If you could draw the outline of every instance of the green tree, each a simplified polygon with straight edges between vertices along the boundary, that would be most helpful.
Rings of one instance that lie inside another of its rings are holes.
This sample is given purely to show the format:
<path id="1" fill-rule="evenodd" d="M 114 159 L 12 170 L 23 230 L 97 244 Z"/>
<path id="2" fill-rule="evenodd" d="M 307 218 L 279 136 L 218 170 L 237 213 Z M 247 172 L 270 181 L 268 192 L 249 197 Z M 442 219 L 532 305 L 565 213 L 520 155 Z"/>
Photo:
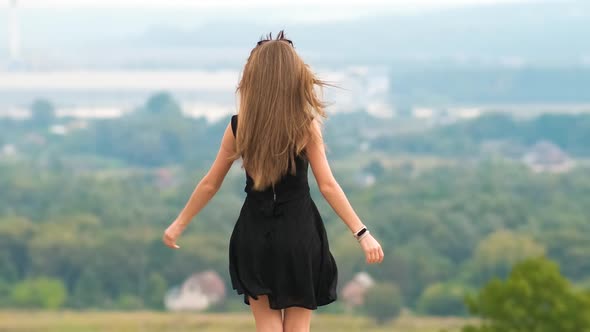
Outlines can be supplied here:
<path id="1" fill-rule="evenodd" d="M 34 124 L 36 126 L 42 127 L 46 127 L 50 125 L 55 119 L 55 109 L 51 102 L 45 99 L 38 99 L 32 102 L 30 109 L 31 113 L 31 120 Z"/>
<path id="2" fill-rule="evenodd" d="M 402 308 L 403 301 L 401 292 L 398 286 L 392 283 L 384 282 L 377 282 L 367 290 L 365 300 L 364 311 L 370 316 L 375 319 L 378 324 L 382 324 L 388 320 L 398 316 Z"/>
<path id="3" fill-rule="evenodd" d="M 424 314 L 438 316 L 463 316 L 467 314 L 467 309 L 465 305 L 464 300 L 467 295 L 468 290 L 465 286 L 457 284 L 435 283 L 426 288 L 420 297 L 418 301 L 417 307 L 420 312 Z"/>
<path id="4" fill-rule="evenodd" d="M 39 278 L 26 279 L 16 284 L 12 291 L 11 298 L 12 301 L 16 306 L 30 308 L 57 309 L 63 305 L 67 297 L 67 291 L 62 281 L 61 280 L 47 277 L 37 277 Z"/>
<path id="5" fill-rule="evenodd" d="M 101 281 L 95 273 L 88 269 L 85 269 L 76 283 L 74 289 L 73 296 L 71 300 L 73 306 L 80 308 L 98 306 L 100 307 L 103 303 L 105 299 L 105 293 Z"/>
<path id="6" fill-rule="evenodd" d="M 11 295 L 12 285 L 1 278 L 0 279 L 0 307 L 7 307 L 11 305 L 10 297 Z"/>
<path id="7" fill-rule="evenodd" d="M 141 309 L 145 306 L 141 298 L 135 295 L 129 294 L 122 294 L 117 300 L 116 304 L 116 308 L 122 310 L 136 310 Z"/>
<path id="8" fill-rule="evenodd" d="M 33 223 L 28 219 L 20 217 L 5 217 L 0 219 L 0 279 L 12 283 L 17 281 L 25 275 L 30 264 L 30 259 L 27 244 L 34 229 Z M 3 199 L 0 196 L 0 201 Z"/>
<path id="9" fill-rule="evenodd" d="M 145 303 L 150 307 L 156 309 L 164 309 L 164 297 L 167 290 L 167 282 L 160 274 L 156 272 L 152 272 L 149 276 L 147 282 L 147 287 Z"/>
<path id="10" fill-rule="evenodd" d="M 568 262 L 561 265 L 562 273 L 569 278 L 576 279 L 584 279 L 590 277 L 590 241 L 588 241 L 588 233 L 573 227 L 560 227 L 559 229 L 550 232 L 546 232 L 544 236 L 548 251 L 548 256 L 559 262 Z M 586 224 L 586 216 L 568 216 L 564 211 L 559 213 L 572 222 L 579 218 L 579 224 Z M 580 185 L 589 185 L 581 183 Z"/>
<path id="11" fill-rule="evenodd" d="M 491 234 L 480 242 L 475 250 L 473 257 L 466 268 L 465 273 L 469 274 L 468 279 L 476 284 L 481 286 L 493 277 L 498 277 L 502 278 L 507 276 L 513 265 L 528 258 L 542 256 L 545 254 L 545 247 L 527 235 L 515 233 L 508 230 L 500 230 Z"/>
<path id="12" fill-rule="evenodd" d="M 159 92 L 149 97 L 144 107 L 144 109 L 147 113 L 155 115 L 182 115 L 182 111 L 180 106 L 176 100 L 169 93 L 165 92 Z"/>
<path id="13" fill-rule="evenodd" d="M 18 279 L 18 273 L 17 269 L 10 256 L 5 252 L 0 252 L 0 281 L 8 281 L 12 282 Z"/>
<path id="14" fill-rule="evenodd" d="M 567 279 L 562 276 L 556 263 L 542 257 L 528 259 L 514 266 L 507 280 L 494 279 L 481 289 L 478 294 L 473 297 L 468 298 L 467 302 L 471 313 L 483 319 L 482 326 L 468 326 L 463 329 L 464 332 L 556 332 L 579 332 L 590 331 L 590 297 L 574 288 Z"/>
<path id="15" fill-rule="evenodd" d="M 384 167 L 380 161 L 376 159 L 373 159 L 369 164 L 364 167 L 364 171 L 368 172 L 373 174 L 374 176 L 379 177 L 385 172 L 385 168 Z"/>
<path id="16" fill-rule="evenodd" d="M 377 273 L 373 273 L 379 280 L 393 280 L 400 288 L 405 304 L 409 306 L 414 306 L 416 301 L 421 294 L 424 288 L 433 283 L 438 281 L 445 280 L 448 276 L 452 274 L 453 268 L 452 264 L 447 258 L 440 255 L 426 242 L 424 238 L 415 237 L 412 243 L 397 248 L 387 253 L 383 268 L 387 271 L 388 275 Z"/>

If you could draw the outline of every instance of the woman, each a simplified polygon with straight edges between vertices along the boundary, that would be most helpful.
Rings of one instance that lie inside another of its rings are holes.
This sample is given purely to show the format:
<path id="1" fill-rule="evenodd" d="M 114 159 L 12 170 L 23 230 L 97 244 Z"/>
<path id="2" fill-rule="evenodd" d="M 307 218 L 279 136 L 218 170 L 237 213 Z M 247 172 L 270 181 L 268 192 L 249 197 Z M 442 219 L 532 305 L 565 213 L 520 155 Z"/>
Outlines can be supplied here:
<path id="1" fill-rule="evenodd" d="M 244 296 L 244 303 L 250 306 L 258 331 L 309 331 L 312 310 L 336 300 L 337 266 L 330 250 L 323 222 L 310 194 L 306 171 L 310 165 L 322 195 L 348 227 L 364 252 L 368 263 L 380 263 L 383 259 L 382 248 L 365 227 L 349 203 L 343 191 L 333 176 L 326 157 L 321 131 L 320 117 L 326 117 L 323 104 L 314 90 L 326 84 L 316 78 L 310 69 L 297 54 L 292 44 L 281 31 L 274 41 L 271 36 L 258 42 L 248 58 L 237 91 L 239 95 L 239 110 L 227 125 L 218 154 L 210 170 L 199 183 L 184 208 L 164 233 L 163 240 L 168 247 L 178 249 L 176 241 L 192 219 L 209 201 L 220 188 L 225 176 L 235 160 L 241 158 L 246 175 L 246 197 L 230 239 L 229 248 L 229 268 L 233 289 Z"/>

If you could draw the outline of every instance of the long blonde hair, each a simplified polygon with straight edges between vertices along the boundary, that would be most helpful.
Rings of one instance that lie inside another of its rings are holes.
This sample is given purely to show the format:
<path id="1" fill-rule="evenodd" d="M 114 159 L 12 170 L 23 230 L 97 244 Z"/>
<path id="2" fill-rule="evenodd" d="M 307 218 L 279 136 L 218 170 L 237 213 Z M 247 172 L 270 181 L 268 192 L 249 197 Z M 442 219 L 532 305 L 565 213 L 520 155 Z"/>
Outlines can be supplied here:
<path id="1" fill-rule="evenodd" d="M 313 120 L 317 118 L 321 122 L 321 117 L 326 118 L 325 105 L 316 92 L 316 86 L 321 88 L 327 84 L 317 78 L 310 68 L 297 54 L 290 40 L 286 39 L 281 30 L 275 40 L 270 33 L 266 39 L 262 39 L 251 52 L 244 69 L 236 91 L 239 96 L 238 117 L 236 140 L 236 153 L 232 158 L 243 158 L 242 166 L 254 181 L 253 189 L 261 191 L 276 183 L 285 173 L 296 174 L 295 156 L 300 155 L 313 137 L 310 133 Z"/>

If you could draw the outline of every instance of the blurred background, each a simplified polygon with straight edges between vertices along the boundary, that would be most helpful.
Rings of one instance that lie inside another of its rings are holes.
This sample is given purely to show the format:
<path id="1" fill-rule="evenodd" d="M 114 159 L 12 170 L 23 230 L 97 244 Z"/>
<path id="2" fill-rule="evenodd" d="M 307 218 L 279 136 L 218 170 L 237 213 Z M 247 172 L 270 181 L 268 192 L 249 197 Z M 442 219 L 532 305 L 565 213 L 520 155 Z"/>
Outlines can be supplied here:
<path id="1" fill-rule="evenodd" d="M 255 328 L 249 309 L 231 287 L 228 268 L 228 241 L 244 199 L 245 175 L 237 161 L 218 192 L 182 235 L 178 252 L 164 247 L 161 238 L 215 158 L 223 132 L 236 108 L 236 87 L 248 54 L 262 36 L 284 30 L 301 56 L 321 78 L 339 86 L 323 90 L 328 105 L 325 136 L 331 168 L 356 211 L 384 248 L 385 258 L 382 264 L 367 265 L 360 247 L 318 191 L 311 175 L 312 195 L 323 217 L 339 272 L 338 300 L 314 312 L 313 331 L 584 331 L 590 328 L 590 41 L 590 2 L 581 0 L 413 0 L 317 1 L 49 0 L 0 0 L 0 331 L 234 331 Z"/>

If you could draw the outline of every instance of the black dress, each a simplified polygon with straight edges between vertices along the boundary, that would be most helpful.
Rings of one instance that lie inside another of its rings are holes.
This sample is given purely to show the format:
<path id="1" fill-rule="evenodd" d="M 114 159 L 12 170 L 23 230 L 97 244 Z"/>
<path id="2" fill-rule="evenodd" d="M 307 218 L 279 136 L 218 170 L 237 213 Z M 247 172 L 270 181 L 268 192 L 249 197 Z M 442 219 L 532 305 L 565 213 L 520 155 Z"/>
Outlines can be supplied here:
<path id="1" fill-rule="evenodd" d="M 315 204 L 310 195 L 308 180 L 308 160 L 302 155 L 296 157 L 296 175 L 287 174 L 276 184 L 263 191 L 252 190 L 253 180 L 246 172 L 246 185 L 244 190 L 247 194 L 229 241 L 229 270 L 233 289 L 244 296 L 244 303 L 249 305 L 248 294 L 257 300 L 259 295 L 268 294 L 270 309 L 281 309 L 296 306 L 307 308 L 312 310 L 335 301 L 338 269 L 330 250 L 326 232 L 323 221 Z M 237 115 L 233 115 L 231 119 L 232 129 L 235 137 L 237 126 Z"/>

